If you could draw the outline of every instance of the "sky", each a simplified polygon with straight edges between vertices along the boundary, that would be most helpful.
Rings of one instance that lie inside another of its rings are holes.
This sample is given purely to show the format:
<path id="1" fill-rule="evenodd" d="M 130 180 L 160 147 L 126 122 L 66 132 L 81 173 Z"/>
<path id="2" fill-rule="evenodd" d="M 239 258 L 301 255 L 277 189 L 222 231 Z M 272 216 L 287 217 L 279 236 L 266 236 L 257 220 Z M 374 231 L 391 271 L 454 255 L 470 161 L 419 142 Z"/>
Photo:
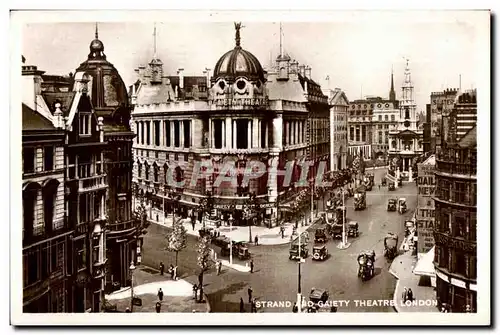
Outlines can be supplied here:
<path id="1" fill-rule="evenodd" d="M 440 14 L 414 15 L 407 12 L 371 13 L 348 12 L 339 19 L 316 21 L 294 21 L 286 20 L 282 22 L 283 36 L 282 41 L 285 52 L 298 62 L 312 67 L 312 78 L 326 88 L 342 88 L 350 100 L 360 99 L 362 95 L 389 97 L 391 68 L 393 69 L 397 99 L 401 94 L 401 87 L 404 77 L 405 59 L 409 59 L 418 111 L 425 111 L 425 104 L 430 103 L 430 93 L 448 88 L 458 88 L 460 74 L 462 89 L 478 88 L 478 67 L 483 66 L 478 60 L 480 52 L 484 52 L 484 45 L 479 45 L 484 39 L 484 21 L 473 15 Z M 177 68 L 185 68 L 184 75 L 201 75 L 205 68 L 212 69 L 221 56 L 234 47 L 235 30 L 233 21 L 210 22 L 186 19 L 180 20 L 164 20 L 155 17 L 157 32 L 157 54 L 164 64 L 164 73 L 175 76 Z M 35 65 L 48 74 L 67 74 L 74 71 L 87 58 L 90 42 L 94 39 L 95 22 L 70 22 L 30 23 L 22 25 L 21 51 L 29 65 Z M 119 22 L 104 22 L 98 22 L 99 38 L 104 44 L 107 59 L 117 68 L 127 86 L 137 79 L 134 69 L 150 61 L 153 56 L 153 20 L 134 20 Z M 280 23 L 267 17 L 265 23 L 253 20 L 243 21 L 241 32 L 241 46 L 257 57 L 265 69 L 280 52 Z"/>

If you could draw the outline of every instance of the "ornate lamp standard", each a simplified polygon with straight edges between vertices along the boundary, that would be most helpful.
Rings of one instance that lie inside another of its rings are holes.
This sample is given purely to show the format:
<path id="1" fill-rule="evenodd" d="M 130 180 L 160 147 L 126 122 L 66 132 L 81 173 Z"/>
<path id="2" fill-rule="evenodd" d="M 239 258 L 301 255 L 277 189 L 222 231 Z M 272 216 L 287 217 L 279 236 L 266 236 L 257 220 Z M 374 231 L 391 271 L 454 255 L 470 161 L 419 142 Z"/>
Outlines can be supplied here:
<path id="1" fill-rule="evenodd" d="M 131 261 L 130 267 L 129 267 L 131 279 L 131 294 L 130 309 L 131 313 L 133 310 L 134 292 L 134 276 L 133 278 L 134 271 L 136 268 L 133 261 Z"/>

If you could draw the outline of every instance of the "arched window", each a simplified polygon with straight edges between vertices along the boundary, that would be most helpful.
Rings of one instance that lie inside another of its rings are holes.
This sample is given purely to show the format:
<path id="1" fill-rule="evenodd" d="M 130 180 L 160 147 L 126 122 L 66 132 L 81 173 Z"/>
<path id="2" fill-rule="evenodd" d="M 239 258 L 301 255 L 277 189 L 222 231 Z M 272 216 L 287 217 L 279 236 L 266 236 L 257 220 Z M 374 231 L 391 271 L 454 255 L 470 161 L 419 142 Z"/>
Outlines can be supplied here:
<path id="1" fill-rule="evenodd" d="M 139 161 L 137 162 L 138 168 L 138 178 L 142 178 L 142 165 Z"/>
<path id="2" fill-rule="evenodd" d="M 149 180 L 149 166 L 147 162 L 145 162 L 145 180 Z"/>
<path id="3" fill-rule="evenodd" d="M 168 174 L 168 166 L 166 162 L 163 166 L 163 177 L 164 183 L 165 185 L 169 185 Z"/>
<path id="4" fill-rule="evenodd" d="M 159 182 L 159 168 L 157 164 L 156 165 L 156 161 L 153 166 L 154 178 L 154 182 Z"/>
<path id="5" fill-rule="evenodd" d="M 175 169 L 175 181 L 178 182 L 182 182 L 182 181 L 184 178 L 184 173 L 182 169 L 178 166 Z"/>
<path id="6" fill-rule="evenodd" d="M 24 187 L 23 192 L 23 225 L 24 237 L 29 237 L 33 236 L 33 230 L 36 218 L 35 211 L 36 202 L 38 193 L 40 189 L 40 185 L 36 183 L 30 183 Z"/>
<path id="7" fill-rule="evenodd" d="M 54 218 L 54 213 L 57 191 L 59 185 L 59 181 L 53 179 L 50 180 L 44 185 L 42 194 L 43 194 L 44 217 L 45 227 L 46 232 L 52 231 L 54 224 L 53 220 Z"/>

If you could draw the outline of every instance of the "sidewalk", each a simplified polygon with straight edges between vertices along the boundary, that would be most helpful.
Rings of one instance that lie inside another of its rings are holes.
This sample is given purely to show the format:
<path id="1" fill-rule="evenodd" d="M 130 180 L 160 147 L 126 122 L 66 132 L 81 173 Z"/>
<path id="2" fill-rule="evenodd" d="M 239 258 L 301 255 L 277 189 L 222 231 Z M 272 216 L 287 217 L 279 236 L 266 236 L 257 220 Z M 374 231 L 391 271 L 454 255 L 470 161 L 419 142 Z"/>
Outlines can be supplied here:
<path id="1" fill-rule="evenodd" d="M 133 306 L 133 312 L 151 313 L 156 312 L 155 305 L 159 300 L 157 294 L 159 287 L 164 293 L 162 304 L 161 312 L 209 312 L 210 310 L 208 303 L 198 303 L 193 298 L 192 284 L 182 279 L 175 280 L 171 280 L 168 274 L 161 276 L 157 270 L 143 266 L 139 266 L 134 272 L 134 295 L 142 299 L 142 306 Z M 130 307 L 131 295 L 130 287 L 126 287 L 122 289 L 105 296 L 110 303 L 117 305 L 117 310 L 123 312 Z"/>
<path id="2" fill-rule="evenodd" d="M 256 236 L 258 236 L 258 245 L 279 245 L 289 243 L 290 239 L 295 223 L 287 223 L 284 225 L 285 229 L 284 238 L 281 237 L 280 227 L 269 228 L 261 226 L 251 226 L 252 245 Z M 235 242 L 249 242 L 249 226 L 231 226 L 233 227 L 223 225 L 216 229 L 215 223 L 205 219 L 205 227 L 215 229 L 219 231 L 221 236 L 225 235 L 230 238 Z M 204 226 L 197 220 L 193 229 L 191 219 L 181 219 L 189 235 L 199 236 L 199 230 Z M 150 222 L 168 227 L 172 227 L 172 216 L 168 215 L 164 222 L 161 216 L 158 221 L 150 220 Z M 299 222 L 297 230 L 299 234 L 305 231 L 313 225 L 302 226 Z M 320 219 L 321 211 L 316 215 L 314 217 L 314 224 Z M 179 220 L 177 216 L 175 220 Z"/>
<path id="3" fill-rule="evenodd" d="M 425 286 L 421 285 L 421 277 L 413 274 L 413 269 L 417 261 L 416 257 L 412 255 L 413 251 L 410 250 L 395 258 L 391 265 L 389 272 L 398 279 L 393 297 L 395 304 L 394 308 L 398 313 L 417 312 L 439 312 L 437 305 L 436 307 L 436 293 L 434 288 L 430 286 Z M 403 303 L 403 294 L 405 286 L 407 288 L 411 288 L 414 298 L 413 302 L 409 302 Z"/>

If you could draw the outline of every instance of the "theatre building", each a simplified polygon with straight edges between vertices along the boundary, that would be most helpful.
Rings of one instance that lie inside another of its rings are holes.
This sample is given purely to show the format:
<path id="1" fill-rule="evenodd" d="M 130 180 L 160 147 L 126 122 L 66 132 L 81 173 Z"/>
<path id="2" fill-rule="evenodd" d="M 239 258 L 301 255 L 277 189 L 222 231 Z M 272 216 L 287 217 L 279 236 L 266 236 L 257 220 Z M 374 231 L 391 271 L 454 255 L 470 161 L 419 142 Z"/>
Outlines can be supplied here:
<path id="1" fill-rule="evenodd" d="M 452 129 L 438 150 L 436 156 L 436 190 L 434 198 L 435 208 L 435 229 L 434 233 L 435 245 L 435 256 L 434 261 L 437 283 L 437 298 L 439 302 L 448 304 L 453 312 L 465 312 L 467 304 L 473 311 L 477 311 L 477 226 L 476 222 L 477 190 L 477 135 L 475 126 L 462 136 L 457 136 L 456 109 L 451 114 L 449 123 Z"/>
<path id="2" fill-rule="evenodd" d="M 231 205 L 236 205 L 235 224 L 243 224 L 248 221 L 241 220 L 243 207 L 253 192 L 261 209 L 256 224 L 277 225 L 277 196 L 284 197 L 297 192 L 278 185 L 282 177 L 267 180 L 272 165 L 284 168 L 286 161 L 309 160 L 317 162 L 311 170 L 317 169 L 321 159 L 326 160 L 329 150 L 329 105 L 319 86 L 310 77 L 311 68 L 300 65 L 282 52 L 276 60 L 275 66 L 267 73 L 253 54 L 242 48 L 239 27 L 236 26 L 235 48 L 222 55 L 215 65 L 211 77 L 208 72 L 203 76 L 185 77 L 182 69 L 173 77 L 163 75 L 162 62 L 154 56 L 148 67 L 139 67 L 139 81 L 131 87 L 134 106 L 133 127 L 137 135 L 135 143 L 134 181 L 138 187 L 138 194 L 149 194 L 153 204 L 148 214 L 152 220 L 164 220 L 163 212 L 176 207 L 180 215 L 187 215 L 190 210 L 198 211 L 201 202 L 208 197 L 215 199 L 215 215 L 221 217 L 228 212 Z M 262 163 L 265 168 L 260 176 L 249 180 L 243 179 L 243 171 L 250 167 L 250 161 Z M 220 173 L 226 173 L 223 166 L 235 168 L 234 182 L 224 181 L 219 185 L 214 184 Z M 214 170 L 199 178 L 197 165 L 203 161 Z M 167 179 L 170 172 L 177 185 L 168 185 Z M 295 167 L 294 176 L 297 180 L 301 170 Z"/>

